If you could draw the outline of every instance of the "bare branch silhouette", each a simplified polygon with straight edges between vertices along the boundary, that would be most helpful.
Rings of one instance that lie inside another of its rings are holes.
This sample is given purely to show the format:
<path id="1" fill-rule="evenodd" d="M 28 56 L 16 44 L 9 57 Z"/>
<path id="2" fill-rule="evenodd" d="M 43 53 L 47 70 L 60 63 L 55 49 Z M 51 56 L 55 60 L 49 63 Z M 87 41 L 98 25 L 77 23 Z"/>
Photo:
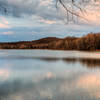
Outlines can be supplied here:
<path id="1" fill-rule="evenodd" d="M 61 6 L 65 9 L 67 16 L 67 21 L 71 21 L 69 20 L 70 14 L 72 17 L 72 21 L 74 21 L 75 16 L 85 20 L 88 21 L 84 16 L 82 16 L 85 12 L 86 14 L 86 9 L 85 11 L 83 7 L 80 6 L 86 4 L 87 4 L 92 0 L 78 0 L 81 2 L 74 1 L 76 0 L 71 0 L 69 1 L 67 0 L 65 4 L 64 0 L 57 0 L 56 3 L 56 7 L 58 7 L 58 3 L 62 5 Z M 68 3 L 71 7 L 69 9 L 68 5 Z M 83 3 L 83 4 L 82 5 L 82 3 Z M 80 13 L 81 13 L 81 14 L 80 15 Z"/>

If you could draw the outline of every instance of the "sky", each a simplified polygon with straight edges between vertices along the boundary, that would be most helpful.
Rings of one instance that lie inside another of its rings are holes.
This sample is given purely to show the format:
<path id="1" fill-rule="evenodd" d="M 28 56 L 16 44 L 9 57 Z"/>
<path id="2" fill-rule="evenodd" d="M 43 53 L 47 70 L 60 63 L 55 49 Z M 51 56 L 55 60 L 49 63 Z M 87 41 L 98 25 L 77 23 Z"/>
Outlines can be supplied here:
<path id="1" fill-rule="evenodd" d="M 24 41 L 28 41 L 35 40 L 46 37 L 57 37 L 62 38 L 68 36 L 82 36 L 87 34 L 91 32 L 100 32 L 100 10 L 99 3 L 96 3 L 95 6 L 89 6 L 91 5 L 86 6 L 86 9 L 88 9 L 86 13 L 81 15 L 88 19 L 88 21 L 78 18 L 78 22 L 72 23 L 74 22 L 67 23 L 66 19 L 65 12 L 61 7 L 61 5 L 60 4 L 58 10 L 55 6 L 56 2 L 55 0 L 0 0 L 0 6 L 1 4 L 0 13 L 0 42 Z M 4 13 L 2 10 L 3 7 L 7 8 L 8 11 L 6 15 Z"/>

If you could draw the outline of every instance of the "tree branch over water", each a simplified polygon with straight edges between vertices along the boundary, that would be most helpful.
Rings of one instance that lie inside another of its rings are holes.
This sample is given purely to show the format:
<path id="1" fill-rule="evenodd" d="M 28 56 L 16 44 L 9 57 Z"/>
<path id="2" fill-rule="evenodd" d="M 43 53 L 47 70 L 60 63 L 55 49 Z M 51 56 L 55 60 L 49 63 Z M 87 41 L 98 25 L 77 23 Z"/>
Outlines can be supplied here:
<path id="1" fill-rule="evenodd" d="M 63 6 L 62 7 L 65 11 L 67 19 L 68 22 L 72 21 L 75 22 L 73 21 L 77 19 L 75 17 L 81 18 L 82 19 L 87 21 L 89 20 L 84 17 L 84 14 L 87 14 L 88 7 L 87 9 L 86 7 L 91 5 L 92 7 L 96 7 L 92 5 L 95 5 L 96 2 L 100 2 L 97 0 L 56 0 L 56 6 L 58 9 L 59 6 Z"/>

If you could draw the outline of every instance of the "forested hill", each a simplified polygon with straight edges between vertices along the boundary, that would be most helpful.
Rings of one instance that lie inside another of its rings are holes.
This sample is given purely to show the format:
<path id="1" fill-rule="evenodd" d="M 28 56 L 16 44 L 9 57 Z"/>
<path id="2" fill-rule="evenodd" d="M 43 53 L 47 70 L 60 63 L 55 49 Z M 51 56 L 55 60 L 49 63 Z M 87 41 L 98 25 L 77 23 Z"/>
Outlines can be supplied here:
<path id="1" fill-rule="evenodd" d="M 62 38 L 51 37 L 43 38 L 38 40 L 32 41 L 28 41 L 14 42 L 10 42 L 0 43 L 0 49 L 45 49 L 60 50 L 89 50 L 87 51 L 96 50 L 100 50 L 100 33 L 96 33 L 96 34 L 91 33 L 87 35 L 82 37 L 67 37 L 62 39 Z"/>

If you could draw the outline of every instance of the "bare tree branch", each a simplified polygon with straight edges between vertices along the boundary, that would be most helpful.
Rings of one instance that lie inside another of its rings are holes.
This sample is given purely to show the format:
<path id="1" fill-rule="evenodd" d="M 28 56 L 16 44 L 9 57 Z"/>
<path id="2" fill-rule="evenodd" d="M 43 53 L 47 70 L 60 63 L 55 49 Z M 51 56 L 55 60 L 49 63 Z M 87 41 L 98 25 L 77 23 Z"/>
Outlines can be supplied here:
<path id="1" fill-rule="evenodd" d="M 67 6 L 63 0 L 58 0 L 56 1 L 56 7 L 58 7 L 58 3 L 61 4 L 63 8 L 64 8 L 67 14 L 67 21 L 71 21 L 69 20 L 69 15 L 71 15 L 72 16 L 72 20 L 74 20 L 74 16 L 81 18 L 80 18 L 85 20 L 88 21 L 85 17 L 82 16 L 82 14 L 86 13 L 86 11 L 84 9 L 79 6 L 79 4 L 76 4 L 74 0 L 71 0 L 70 3 L 72 7 L 72 9 Z M 81 2 L 87 2 L 83 0 L 82 1 L 80 0 Z M 80 10 L 80 13 L 79 13 Z M 80 13 L 82 13 L 80 14 Z M 66 2 L 67 2 L 67 1 Z"/>

